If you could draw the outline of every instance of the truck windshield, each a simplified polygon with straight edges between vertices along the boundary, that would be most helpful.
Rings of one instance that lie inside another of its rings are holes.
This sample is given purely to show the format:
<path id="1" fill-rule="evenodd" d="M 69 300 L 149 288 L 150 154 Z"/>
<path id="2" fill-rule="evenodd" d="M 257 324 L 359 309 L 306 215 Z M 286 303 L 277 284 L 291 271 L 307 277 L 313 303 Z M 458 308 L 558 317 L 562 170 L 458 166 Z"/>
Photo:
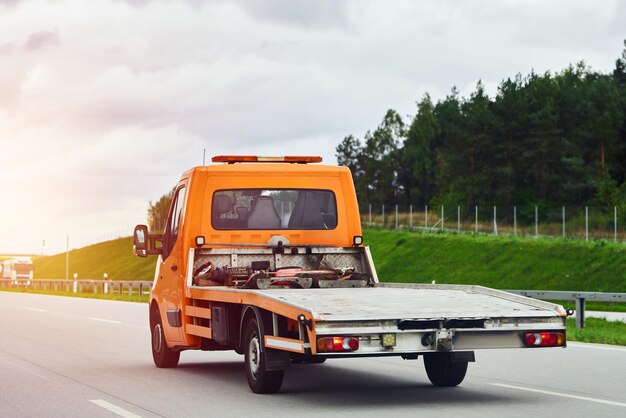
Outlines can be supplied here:
<path id="1" fill-rule="evenodd" d="M 212 203 L 211 219 L 213 228 L 219 230 L 257 230 L 280 229 L 305 229 L 320 230 L 335 229 L 337 225 L 337 212 L 335 194 L 329 190 L 295 189 L 233 189 L 231 190 L 221 190 L 214 193 Z"/>

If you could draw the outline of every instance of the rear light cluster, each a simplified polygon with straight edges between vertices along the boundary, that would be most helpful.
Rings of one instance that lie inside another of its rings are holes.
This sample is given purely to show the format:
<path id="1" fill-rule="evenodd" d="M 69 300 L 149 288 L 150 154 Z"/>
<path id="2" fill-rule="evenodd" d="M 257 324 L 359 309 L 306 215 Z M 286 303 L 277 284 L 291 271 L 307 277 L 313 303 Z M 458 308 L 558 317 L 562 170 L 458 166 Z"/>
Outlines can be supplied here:
<path id="1" fill-rule="evenodd" d="M 528 332 L 523 334 L 523 339 L 525 346 L 530 347 L 553 347 L 564 346 L 566 341 L 565 334 L 564 332 Z"/>
<path id="2" fill-rule="evenodd" d="M 341 352 L 354 351 L 358 350 L 359 346 L 359 339 L 356 337 L 323 337 L 318 339 L 317 344 L 317 352 Z"/>

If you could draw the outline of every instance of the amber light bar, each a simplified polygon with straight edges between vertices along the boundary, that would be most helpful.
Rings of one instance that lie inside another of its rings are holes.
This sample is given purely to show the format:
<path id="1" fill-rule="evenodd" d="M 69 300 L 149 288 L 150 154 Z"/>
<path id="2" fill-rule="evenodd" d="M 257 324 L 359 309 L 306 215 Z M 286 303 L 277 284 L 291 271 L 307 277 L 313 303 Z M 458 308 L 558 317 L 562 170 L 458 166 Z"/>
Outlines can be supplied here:
<path id="1" fill-rule="evenodd" d="M 219 155 L 212 158 L 212 162 L 238 163 L 249 162 L 275 162 L 298 163 L 318 163 L 322 162 L 322 157 L 318 156 L 248 156 Z"/>

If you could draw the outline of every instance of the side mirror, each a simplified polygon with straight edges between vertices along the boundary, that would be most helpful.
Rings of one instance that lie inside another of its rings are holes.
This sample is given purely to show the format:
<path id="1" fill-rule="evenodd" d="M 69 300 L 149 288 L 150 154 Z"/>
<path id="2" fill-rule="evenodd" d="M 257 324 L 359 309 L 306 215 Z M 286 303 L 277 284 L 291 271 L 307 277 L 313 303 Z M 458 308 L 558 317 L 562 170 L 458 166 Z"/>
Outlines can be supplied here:
<path id="1" fill-rule="evenodd" d="M 145 257 L 152 254 L 162 254 L 162 247 L 157 247 L 156 243 L 162 241 L 162 235 L 158 234 L 150 235 L 148 232 L 148 227 L 145 225 L 138 225 L 134 228 L 133 239 L 133 252 L 136 256 Z"/>
<path id="2" fill-rule="evenodd" d="M 146 250 L 147 252 L 147 243 L 148 229 L 146 225 L 138 225 L 134 228 L 133 239 L 133 251 L 135 255 L 142 257 L 146 257 L 147 255 Z"/>

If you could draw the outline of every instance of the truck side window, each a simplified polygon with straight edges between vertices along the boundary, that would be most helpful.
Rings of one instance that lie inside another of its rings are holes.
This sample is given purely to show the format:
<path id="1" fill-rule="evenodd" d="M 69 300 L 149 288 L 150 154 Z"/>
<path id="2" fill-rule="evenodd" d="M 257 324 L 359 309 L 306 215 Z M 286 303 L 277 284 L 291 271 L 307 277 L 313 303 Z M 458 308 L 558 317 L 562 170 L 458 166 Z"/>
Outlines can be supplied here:
<path id="1" fill-rule="evenodd" d="M 165 233 L 164 232 L 163 247 L 163 259 L 165 260 L 170 254 L 176 241 L 180 224 L 182 211 L 182 203 L 185 190 L 184 186 L 176 191 L 172 204 Z"/>

